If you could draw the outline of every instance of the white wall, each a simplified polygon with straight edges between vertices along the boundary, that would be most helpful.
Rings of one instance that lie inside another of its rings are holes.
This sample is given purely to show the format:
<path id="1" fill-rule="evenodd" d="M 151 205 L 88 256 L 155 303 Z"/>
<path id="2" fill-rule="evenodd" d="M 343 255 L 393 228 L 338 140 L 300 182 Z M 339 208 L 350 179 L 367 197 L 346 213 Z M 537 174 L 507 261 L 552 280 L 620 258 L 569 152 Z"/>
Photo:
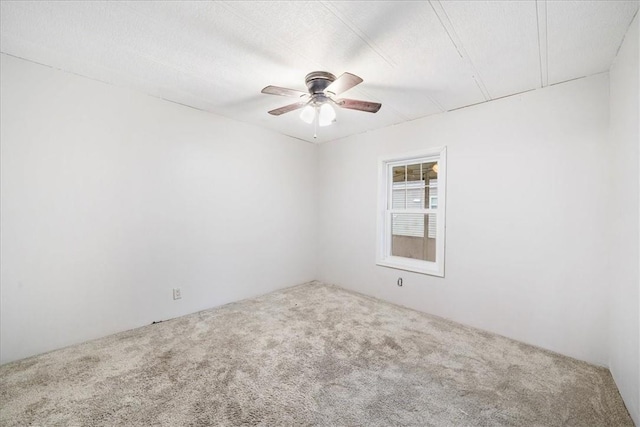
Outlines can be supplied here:
<path id="1" fill-rule="evenodd" d="M 608 182 L 607 148 L 608 116 L 608 74 L 603 74 L 331 142 L 319 146 L 320 202 L 320 279 L 412 308 L 458 321 L 601 365 L 607 364 L 606 264 L 607 260 Z M 375 266 L 377 173 L 379 156 L 415 151 L 429 146 L 448 146 L 446 267 L 445 279 Z M 397 277 L 404 277 L 404 287 L 396 287 Z"/>
<path id="2" fill-rule="evenodd" d="M 640 84 L 638 16 L 636 16 L 610 71 L 610 90 L 611 174 L 612 198 L 610 220 L 613 227 L 611 246 L 611 267 L 609 283 L 611 288 L 609 346 L 610 350 L 609 367 L 636 425 L 640 425 L 640 335 L 639 296 L 640 277 L 639 262 L 640 216 L 640 159 L 639 104 Z"/>
<path id="3" fill-rule="evenodd" d="M 315 279 L 315 255 L 316 200 L 314 195 L 316 158 L 314 146 L 264 130 L 1 54 L 1 195 L 1 362 L 5 362 L 120 331 Z M 182 287 L 183 300 L 172 301 L 172 287 Z"/>

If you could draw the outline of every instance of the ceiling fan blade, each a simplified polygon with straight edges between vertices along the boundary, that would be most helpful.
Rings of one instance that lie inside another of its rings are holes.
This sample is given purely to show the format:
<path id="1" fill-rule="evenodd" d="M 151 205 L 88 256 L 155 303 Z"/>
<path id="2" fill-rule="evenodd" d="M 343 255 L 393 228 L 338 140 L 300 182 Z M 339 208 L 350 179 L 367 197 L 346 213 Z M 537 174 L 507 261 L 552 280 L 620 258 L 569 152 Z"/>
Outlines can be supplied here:
<path id="1" fill-rule="evenodd" d="M 287 105 L 270 111 L 268 113 L 272 115 L 278 116 L 298 109 L 302 108 L 307 105 L 307 102 L 298 102 L 296 103 Z"/>
<path id="2" fill-rule="evenodd" d="M 269 94 L 282 96 L 295 97 L 308 97 L 310 93 L 297 90 L 280 87 L 270 85 L 264 88 L 261 92 L 265 94 Z"/>
<path id="3" fill-rule="evenodd" d="M 338 106 L 343 108 L 357 110 L 366 112 L 375 113 L 381 108 L 381 104 L 367 101 L 356 100 L 352 99 L 340 99 L 335 101 Z"/>
<path id="4" fill-rule="evenodd" d="M 345 72 L 325 88 L 324 92 L 330 92 L 334 94 L 334 95 L 338 95 L 344 92 L 361 83 L 363 79 L 351 73 Z"/>

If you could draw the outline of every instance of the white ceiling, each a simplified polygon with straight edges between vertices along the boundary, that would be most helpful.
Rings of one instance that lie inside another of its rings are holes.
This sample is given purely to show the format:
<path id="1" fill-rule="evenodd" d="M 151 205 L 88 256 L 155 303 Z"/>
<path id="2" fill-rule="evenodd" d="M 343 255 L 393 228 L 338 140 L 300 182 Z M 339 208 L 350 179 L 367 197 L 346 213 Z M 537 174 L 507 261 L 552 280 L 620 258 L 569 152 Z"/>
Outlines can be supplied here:
<path id="1" fill-rule="evenodd" d="M 87 2 L 2 1 L 0 51 L 15 56 L 270 129 L 311 142 L 323 142 L 585 76 L 607 71 L 638 8 L 639 1 L 436 1 L 374 1 L 311 1 L 255 2 L 243 1 L 187 2 L 153 1 Z M 266 111 L 294 102 L 295 99 L 259 93 L 267 84 L 305 90 L 304 77 L 309 71 L 323 70 L 339 75 L 347 71 L 362 77 L 364 82 L 343 96 L 383 103 L 382 109 L 376 114 L 339 109 L 336 124 L 319 130 L 318 139 L 313 140 L 313 127 L 302 122 L 295 111 L 275 118 Z"/>

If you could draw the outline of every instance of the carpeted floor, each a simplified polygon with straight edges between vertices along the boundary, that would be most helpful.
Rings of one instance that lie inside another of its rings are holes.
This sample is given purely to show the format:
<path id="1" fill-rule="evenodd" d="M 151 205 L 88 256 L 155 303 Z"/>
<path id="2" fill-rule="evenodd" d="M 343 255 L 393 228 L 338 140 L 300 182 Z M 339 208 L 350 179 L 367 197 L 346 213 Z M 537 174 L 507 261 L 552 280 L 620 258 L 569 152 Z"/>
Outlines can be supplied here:
<path id="1" fill-rule="evenodd" d="M 240 425 L 459 426 L 633 426 L 608 370 L 497 336 L 330 286 L 311 283 L 138 329 L 0 366 L 0 425 L 22 425 Z"/>

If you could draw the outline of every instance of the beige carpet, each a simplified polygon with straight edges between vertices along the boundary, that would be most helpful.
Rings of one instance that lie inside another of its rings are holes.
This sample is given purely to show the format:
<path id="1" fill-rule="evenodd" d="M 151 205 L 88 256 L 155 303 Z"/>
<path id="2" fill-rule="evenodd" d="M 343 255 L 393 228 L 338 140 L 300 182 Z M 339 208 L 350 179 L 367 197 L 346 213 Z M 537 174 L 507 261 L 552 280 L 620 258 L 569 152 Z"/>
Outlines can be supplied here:
<path id="1" fill-rule="evenodd" d="M 168 425 L 313 425 L 388 426 L 397 425 L 442 426 L 633 426 L 608 370 L 334 287 L 311 283 L 119 334 L 1 366 L 0 425 Z"/>

